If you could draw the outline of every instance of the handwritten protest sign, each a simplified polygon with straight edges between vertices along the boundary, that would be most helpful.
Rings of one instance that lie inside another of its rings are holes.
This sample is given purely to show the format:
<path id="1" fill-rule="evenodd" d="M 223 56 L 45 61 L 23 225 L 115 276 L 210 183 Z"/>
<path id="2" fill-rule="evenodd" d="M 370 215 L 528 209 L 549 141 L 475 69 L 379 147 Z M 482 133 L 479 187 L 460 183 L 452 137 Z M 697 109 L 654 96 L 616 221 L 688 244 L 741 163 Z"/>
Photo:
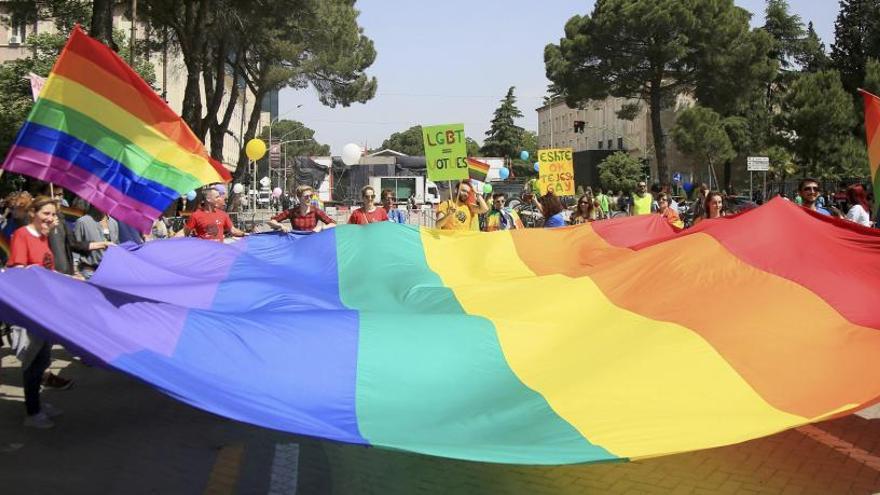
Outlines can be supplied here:
<path id="1" fill-rule="evenodd" d="M 433 181 L 440 181 L 463 180 L 469 177 L 467 158 L 466 140 L 463 124 L 445 124 L 447 125 L 422 126 L 428 178 Z"/>
<path id="2" fill-rule="evenodd" d="M 569 196 L 575 194 L 573 162 L 573 148 L 555 148 L 553 149 L 543 149 L 538 151 L 539 167 L 539 185 L 542 194 L 546 194 L 548 190 L 552 191 L 559 196 Z"/>

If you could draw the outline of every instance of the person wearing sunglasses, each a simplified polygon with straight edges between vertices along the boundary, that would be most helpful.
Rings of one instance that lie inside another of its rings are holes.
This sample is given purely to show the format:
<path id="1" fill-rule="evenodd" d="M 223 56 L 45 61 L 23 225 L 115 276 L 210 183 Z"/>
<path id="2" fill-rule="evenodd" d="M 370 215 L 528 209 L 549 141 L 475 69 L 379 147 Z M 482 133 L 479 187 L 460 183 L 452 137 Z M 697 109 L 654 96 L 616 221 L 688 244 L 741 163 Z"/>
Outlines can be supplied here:
<path id="1" fill-rule="evenodd" d="M 361 194 L 362 206 L 352 212 L 348 221 L 349 224 L 353 224 L 364 225 L 377 222 L 384 222 L 389 220 L 387 212 L 385 208 L 380 208 L 375 205 L 376 194 L 372 186 L 366 185 L 361 190 Z"/>
<path id="2" fill-rule="evenodd" d="M 335 227 L 335 221 L 328 216 L 325 212 L 313 204 L 313 200 L 315 195 L 314 190 L 311 186 L 306 185 L 302 185 L 296 188 L 296 196 L 298 200 L 298 204 L 290 209 L 283 211 L 268 221 L 268 225 L 275 230 L 282 230 L 283 226 L 280 222 L 285 220 L 289 220 L 291 225 L 291 230 L 297 232 L 320 232 L 321 230 Z"/>
<path id="3" fill-rule="evenodd" d="M 394 223 L 405 224 L 407 223 L 406 215 L 404 211 L 396 207 L 396 199 L 394 193 L 391 189 L 384 189 L 381 194 L 381 203 L 384 210 L 385 210 L 389 220 Z M 413 204 L 415 199 L 411 197 Z"/>
<path id="4" fill-rule="evenodd" d="M 577 225 L 590 222 L 597 220 L 600 207 L 595 199 L 590 194 L 584 194 L 579 198 L 574 211 L 569 219 L 569 224 L 573 225 Z"/>
<path id="5" fill-rule="evenodd" d="M 520 218 L 517 212 L 510 208 L 505 206 L 507 197 L 504 193 L 496 193 L 492 195 L 492 204 L 490 209 L 486 216 L 486 221 L 484 230 L 488 232 L 503 230 L 522 229 L 524 227 Z"/>
<path id="6" fill-rule="evenodd" d="M 831 212 L 818 204 L 818 199 L 820 195 L 821 191 L 817 180 L 810 178 L 805 178 L 800 181 L 798 188 L 799 194 L 802 199 L 802 205 L 803 207 L 824 215 L 831 216 Z"/>

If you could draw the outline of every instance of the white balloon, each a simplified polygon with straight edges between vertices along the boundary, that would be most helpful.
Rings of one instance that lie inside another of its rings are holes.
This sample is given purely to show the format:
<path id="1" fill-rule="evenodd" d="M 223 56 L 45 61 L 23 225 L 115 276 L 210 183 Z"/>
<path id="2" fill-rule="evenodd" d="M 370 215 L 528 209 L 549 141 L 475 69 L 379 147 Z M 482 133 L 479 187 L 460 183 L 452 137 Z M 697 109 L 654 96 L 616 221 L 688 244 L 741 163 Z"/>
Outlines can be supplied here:
<path id="1" fill-rule="evenodd" d="M 349 143 L 344 146 L 342 152 L 341 158 L 344 164 L 351 166 L 359 163 L 362 155 L 362 150 L 360 146 L 354 143 Z"/>
<path id="2" fill-rule="evenodd" d="M 261 185 L 265 187 L 269 185 L 271 181 L 270 180 L 268 177 L 264 177 L 259 180 L 260 185 Z"/>
<path id="3" fill-rule="evenodd" d="M 238 183 L 234 185 L 232 189 L 233 193 L 237 194 L 241 194 L 244 190 L 244 186 L 242 184 Z"/>

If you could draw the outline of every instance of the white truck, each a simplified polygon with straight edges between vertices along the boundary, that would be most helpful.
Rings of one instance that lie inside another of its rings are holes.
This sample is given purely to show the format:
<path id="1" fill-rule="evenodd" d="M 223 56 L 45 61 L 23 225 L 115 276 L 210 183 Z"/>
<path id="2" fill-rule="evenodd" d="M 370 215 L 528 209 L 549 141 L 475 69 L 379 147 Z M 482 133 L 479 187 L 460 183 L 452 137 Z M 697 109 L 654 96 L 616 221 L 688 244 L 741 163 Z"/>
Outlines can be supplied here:
<path id="1" fill-rule="evenodd" d="M 406 203 L 411 196 L 414 197 L 416 204 L 422 205 L 429 204 L 435 205 L 440 203 L 440 191 L 435 183 L 422 176 L 373 176 L 369 178 L 369 184 L 375 189 L 377 196 L 377 203 L 383 190 L 388 189 L 393 190 L 398 203 Z"/>

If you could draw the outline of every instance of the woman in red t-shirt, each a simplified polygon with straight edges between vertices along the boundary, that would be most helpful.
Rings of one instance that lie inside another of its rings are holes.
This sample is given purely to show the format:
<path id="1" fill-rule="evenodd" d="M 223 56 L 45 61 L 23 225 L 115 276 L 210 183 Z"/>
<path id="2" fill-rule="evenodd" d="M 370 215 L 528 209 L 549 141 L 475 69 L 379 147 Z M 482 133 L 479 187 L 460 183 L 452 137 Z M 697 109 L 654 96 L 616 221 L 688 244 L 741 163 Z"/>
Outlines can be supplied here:
<path id="1" fill-rule="evenodd" d="M 46 196 L 38 196 L 27 207 L 29 223 L 15 231 L 10 242 L 11 253 L 7 265 L 11 267 L 26 267 L 37 266 L 54 271 L 54 258 L 48 243 L 48 235 L 58 222 L 57 211 L 57 204 L 54 199 Z M 26 414 L 25 426 L 40 428 L 49 428 L 54 425 L 49 417 L 59 415 L 60 411 L 48 404 L 41 404 L 39 394 L 43 374 L 49 367 L 52 345 L 35 335 L 27 333 L 28 344 L 19 354 L 22 364 Z"/>
<path id="2" fill-rule="evenodd" d="M 372 186 L 367 185 L 363 187 L 361 191 L 362 207 L 353 211 L 349 219 L 349 224 L 358 224 L 363 225 L 378 222 L 384 222 L 389 220 L 386 209 L 385 208 L 375 207 L 375 201 L 376 195 Z"/>

